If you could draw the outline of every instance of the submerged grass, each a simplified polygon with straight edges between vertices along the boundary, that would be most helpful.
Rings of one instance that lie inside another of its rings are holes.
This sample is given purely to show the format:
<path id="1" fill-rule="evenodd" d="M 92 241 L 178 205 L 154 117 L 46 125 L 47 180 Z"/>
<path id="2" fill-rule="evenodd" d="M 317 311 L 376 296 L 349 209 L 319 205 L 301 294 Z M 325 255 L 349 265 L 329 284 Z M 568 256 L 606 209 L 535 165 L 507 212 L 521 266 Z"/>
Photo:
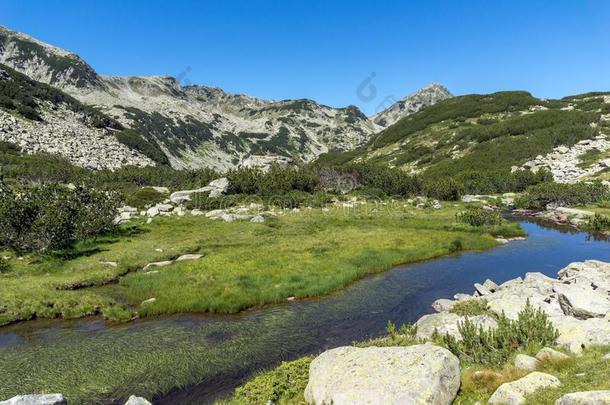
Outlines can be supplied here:
<path id="1" fill-rule="evenodd" d="M 0 315 L 0 324 L 35 318 L 71 318 L 101 313 L 110 319 L 125 320 L 132 317 L 187 312 L 208 312 L 233 313 L 249 307 L 284 301 L 290 297 L 314 297 L 337 290 L 366 275 L 386 270 L 396 265 L 434 258 L 460 250 L 483 250 L 497 245 L 491 235 L 515 236 L 523 233 L 515 223 L 491 227 L 474 227 L 455 223 L 454 218 L 459 206 L 427 211 L 404 208 L 373 214 L 362 212 L 346 212 L 331 214 L 316 210 L 287 215 L 263 224 L 244 222 L 225 223 L 200 217 L 181 217 L 159 218 L 149 225 L 141 224 L 138 231 L 99 241 L 79 248 L 89 253 L 49 258 L 27 257 L 22 260 L 11 259 L 11 270 L 1 275 L 0 304 L 6 309 Z M 204 255 L 203 259 L 176 263 L 147 274 L 140 270 L 146 263 L 171 259 L 186 253 L 199 253 Z M 155 302 L 142 303 L 153 297 Z"/>

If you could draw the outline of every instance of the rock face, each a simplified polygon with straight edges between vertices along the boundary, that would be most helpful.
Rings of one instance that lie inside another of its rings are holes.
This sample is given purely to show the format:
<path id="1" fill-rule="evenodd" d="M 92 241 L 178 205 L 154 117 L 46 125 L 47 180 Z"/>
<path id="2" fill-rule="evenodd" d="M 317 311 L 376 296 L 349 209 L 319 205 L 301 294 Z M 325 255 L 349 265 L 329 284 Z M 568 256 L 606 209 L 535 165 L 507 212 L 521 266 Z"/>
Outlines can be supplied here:
<path id="1" fill-rule="evenodd" d="M 16 396 L 8 400 L 4 401 L 0 401 L 0 405 L 64 405 L 68 404 L 62 394 L 32 394 L 30 395 L 24 395 Z"/>
<path id="2" fill-rule="evenodd" d="M 341 347 L 324 352 L 313 361 L 310 367 L 309 380 L 305 393 L 305 397 L 308 403 L 317 405 L 400 404 L 428 404 L 432 405 L 451 404 L 456 395 L 460 385 L 459 360 L 446 349 L 430 345 L 417 345 L 408 347 L 363 348 Z"/>
<path id="3" fill-rule="evenodd" d="M 561 384 L 557 378 L 551 375 L 539 372 L 533 372 L 515 381 L 502 384 L 494 393 L 489 400 L 489 404 L 508 405 L 519 405 L 525 403 L 525 396 L 543 388 L 550 388 L 559 387 Z"/>
<path id="4" fill-rule="evenodd" d="M 599 391 L 592 391 L 569 393 L 564 395 L 556 401 L 555 405 L 606 405 L 610 404 L 610 390 L 601 390 Z"/>
<path id="5" fill-rule="evenodd" d="M 387 127 L 399 120 L 426 107 L 447 99 L 454 96 L 444 86 L 437 84 L 431 84 L 396 102 L 385 110 L 371 117 L 374 123 L 382 127 Z"/>

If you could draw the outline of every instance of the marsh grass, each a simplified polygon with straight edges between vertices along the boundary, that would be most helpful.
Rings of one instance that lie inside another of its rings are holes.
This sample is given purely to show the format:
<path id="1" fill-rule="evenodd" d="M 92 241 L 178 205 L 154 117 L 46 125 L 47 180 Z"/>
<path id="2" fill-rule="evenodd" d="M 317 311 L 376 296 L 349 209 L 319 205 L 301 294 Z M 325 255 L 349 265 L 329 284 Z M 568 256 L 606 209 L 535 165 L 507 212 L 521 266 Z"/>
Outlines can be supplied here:
<path id="1" fill-rule="evenodd" d="M 11 270 L 0 275 L 3 287 L 0 291 L 0 302 L 9 309 L 0 315 L 0 324 L 35 318 L 71 318 L 101 313 L 109 319 L 125 320 L 133 317 L 186 312 L 208 312 L 233 313 L 249 307 L 281 302 L 290 297 L 302 298 L 320 296 L 342 288 L 365 275 L 380 272 L 401 264 L 434 258 L 454 252 L 456 240 L 463 250 L 483 250 L 497 245 L 490 235 L 512 236 L 523 233 L 516 223 L 490 227 L 474 227 L 453 223 L 457 207 L 426 211 L 403 208 L 372 215 L 365 212 L 348 212 L 330 215 L 318 209 L 280 217 L 268 223 L 258 224 L 243 222 L 223 223 L 200 217 L 177 217 L 159 218 L 149 225 L 132 226 L 121 234 L 84 243 L 67 254 L 44 258 L 34 256 L 9 260 Z M 146 274 L 140 270 L 146 263 L 171 259 L 186 253 L 200 253 L 205 256 L 201 260 L 180 262 L 158 269 L 156 273 Z M 154 303 L 141 305 L 148 298 L 156 298 Z M 108 289 L 103 285 L 116 282 L 117 286 Z M 118 265 L 114 268 L 102 262 L 114 262 Z"/>

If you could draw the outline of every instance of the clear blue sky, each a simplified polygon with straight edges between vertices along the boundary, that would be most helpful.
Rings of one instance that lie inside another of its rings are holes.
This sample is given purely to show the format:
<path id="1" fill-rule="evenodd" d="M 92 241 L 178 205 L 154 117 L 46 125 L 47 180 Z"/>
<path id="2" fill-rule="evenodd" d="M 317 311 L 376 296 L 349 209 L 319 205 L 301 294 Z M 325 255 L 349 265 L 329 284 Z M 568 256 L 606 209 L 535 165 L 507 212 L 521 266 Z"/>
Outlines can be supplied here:
<path id="1" fill-rule="evenodd" d="M 431 82 L 443 83 L 455 94 L 482 93 L 511 89 L 525 89 L 537 96 L 550 98 L 594 90 L 610 90 L 610 1 L 603 0 L 403 1 L 284 0 L 146 1 L 2 0 L 0 6 L 0 24 L 78 53 L 100 73 L 111 75 L 172 75 L 190 83 L 218 86 L 228 91 L 273 99 L 310 98 L 331 106 L 357 105 L 368 114 L 373 113 L 386 96 L 399 98 Z M 373 72 L 374 97 L 366 88 L 358 97 L 358 87 Z"/>

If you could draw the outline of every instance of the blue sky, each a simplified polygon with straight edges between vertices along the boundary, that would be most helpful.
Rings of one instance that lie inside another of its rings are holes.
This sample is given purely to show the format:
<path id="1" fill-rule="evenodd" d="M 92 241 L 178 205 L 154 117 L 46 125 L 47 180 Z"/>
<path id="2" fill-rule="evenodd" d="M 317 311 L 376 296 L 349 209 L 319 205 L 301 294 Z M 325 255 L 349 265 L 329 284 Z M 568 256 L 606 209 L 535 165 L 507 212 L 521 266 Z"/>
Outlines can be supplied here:
<path id="1" fill-rule="evenodd" d="M 399 98 L 431 82 L 443 83 L 455 94 L 482 93 L 512 89 L 526 89 L 537 96 L 551 98 L 594 90 L 610 90 L 610 0 L 404 1 L 283 0 L 145 1 L 1 0 L 0 23 L 79 54 L 100 73 L 112 75 L 178 75 L 183 82 L 218 86 L 228 91 L 273 99 L 308 98 L 336 107 L 355 104 L 368 114 L 373 114 L 386 99 Z M 375 86 L 373 94 L 363 83 Z"/>

